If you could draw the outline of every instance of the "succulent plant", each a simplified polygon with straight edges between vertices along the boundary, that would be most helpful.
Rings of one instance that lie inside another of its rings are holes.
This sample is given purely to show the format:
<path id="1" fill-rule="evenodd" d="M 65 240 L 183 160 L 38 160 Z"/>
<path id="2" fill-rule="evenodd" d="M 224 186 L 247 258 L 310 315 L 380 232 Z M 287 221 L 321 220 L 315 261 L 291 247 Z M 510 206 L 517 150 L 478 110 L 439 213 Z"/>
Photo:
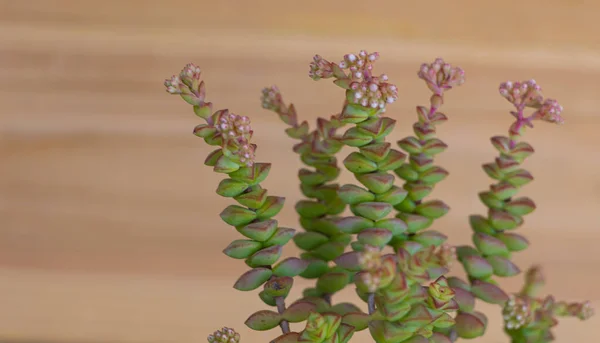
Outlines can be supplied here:
<path id="1" fill-rule="evenodd" d="M 193 107 L 194 113 L 205 121 L 194 128 L 194 134 L 216 149 L 207 156 L 205 164 L 226 177 L 217 185 L 216 194 L 237 201 L 220 212 L 221 219 L 245 237 L 234 241 L 222 251 L 229 257 L 243 259 L 249 268 L 233 285 L 240 291 L 260 290 L 258 296 L 270 309 L 259 310 L 250 315 L 244 324 L 251 329 L 264 332 L 280 326 L 281 334 L 272 339 L 273 343 L 311 342 L 318 343 L 347 343 L 356 331 L 368 330 L 376 343 L 446 343 L 485 335 L 488 318 L 475 308 L 477 299 L 500 306 L 505 331 L 512 343 L 545 343 L 554 340 L 551 330 L 561 317 L 589 318 L 593 313 L 590 303 L 556 301 L 551 295 L 539 296 L 545 282 L 540 267 L 534 266 L 527 271 L 522 289 L 518 293 L 502 290 L 495 277 L 510 277 L 520 273 L 520 269 L 511 259 L 513 253 L 524 250 L 529 244 L 526 238 L 512 231 L 524 223 L 524 217 L 535 210 L 535 203 L 528 197 L 516 197 L 520 188 L 534 179 L 521 165 L 535 150 L 522 139 L 525 129 L 538 120 L 563 124 L 562 108 L 556 100 L 544 98 L 536 81 L 502 82 L 499 91 L 515 108 L 511 113 L 516 119 L 509 129 L 508 136 L 495 136 L 490 140 L 499 153 L 494 162 L 483 165 L 483 169 L 496 182 L 478 196 L 488 209 L 487 216 L 471 215 L 469 222 L 473 231 L 472 243 L 455 247 L 447 243 L 447 234 L 429 228 L 451 209 L 444 201 L 428 198 L 438 183 L 445 179 L 450 172 L 435 164 L 434 158 L 449 147 L 436 136 L 438 126 L 448 120 L 448 115 L 438 112 L 445 101 L 445 92 L 466 82 L 464 71 L 438 58 L 429 64 L 422 64 L 417 73 L 432 93 L 428 106 L 416 106 L 417 120 L 412 126 L 414 134 L 397 142 L 399 151 L 386 140 L 398 121 L 386 115 L 389 106 L 398 100 L 398 87 L 384 74 L 376 75 L 372 69 L 380 54 L 363 51 L 347 54 L 336 64 L 316 54 L 309 66 L 309 76 L 314 80 L 330 79 L 345 92 L 340 112 L 328 118 L 318 118 L 312 131 L 307 121 L 299 121 L 295 105 L 286 105 L 277 86 L 263 88 L 261 100 L 263 108 L 276 113 L 287 126 L 285 133 L 299 142 L 292 147 L 305 166 L 297 173 L 303 198 L 294 205 L 303 231 L 281 227 L 275 218 L 284 206 L 285 198 L 272 195 L 261 185 L 268 176 L 272 164 L 257 161 L 257 147 L 251 140 L 254 133 L 248 117 L 235 114 L 226 109 L 213 111 L 212 103 L 205 101 L 207 91 L 198 66 L 189 63 L 180 73 L 164 82 L 168 93 L 178 95 Z M 351 284 L 364 304 L 335 303 L 335 294 Z M 305 289 L 300 299 L 288 301 L 290 291 L 297 277 L 316 280 L 314 286 Z M 232 329 L 224 328 L 207 337 L 209 342 L 240 342 L 240 335 Z M 300 256 L 280 260 L 283 247 L 292 240 L 303 251 Z M 465 268 L 467 280 L 447 275 L 455 258 Z M 340 185 L 336 181 L 343 169 L 353 174 L 356 182 Z M 339 165 L 337 156 L 345 145 L 352 151 L 342 159 L 343 168 Z M 304 325 L 303 331 L 292 331 L 289 323 Z M 534 110 L 528 117 L 524 112 L 528 107 Z"/>

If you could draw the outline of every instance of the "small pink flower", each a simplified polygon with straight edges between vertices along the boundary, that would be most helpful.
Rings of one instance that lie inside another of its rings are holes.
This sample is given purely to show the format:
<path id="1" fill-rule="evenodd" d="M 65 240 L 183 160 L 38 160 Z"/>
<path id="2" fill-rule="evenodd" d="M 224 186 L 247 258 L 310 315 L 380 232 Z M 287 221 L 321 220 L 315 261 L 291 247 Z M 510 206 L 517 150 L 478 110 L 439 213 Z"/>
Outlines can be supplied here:
<path id="1" fill-rule="evenodd" d="M 271 86 L 263 89 L 262 94 L 261 100 L 263 108 L 276 112 L 280 112 L 283 106 L 284 108 L 283 98 L 281 93 L 279 89 L 275 86 Z"/>
<path id="2" fill-rule="evenodd" d="M 166 91 L 172 94 L 182 94 L 182 87 L 186 88 L 186 86 L 181 80 L 179 77 L 174 75 L 170 78 L 172 79 L 166 79 L 164 83 L 165 87 L 166 87 Z"/>
<path id="3" fill-rule="evenodd" d="M 533 116 L 534 119 L 540 119 L 549 122 L 559 124 L 563 124 L 564 120 L 561 115 L 563 108 L 556 100 L 552 99 L 546 99 L 541 106 Z"/>
<path id="4" fill-rule="evenodd" d="M 359 259 L 359 263 L 362 269 L 368 271 L 374 272 L 380 268 L 382 264 L 381 257 L 381 253 L 380 249 L 374 246 L 365 245 L 363 250 L 360 254 Z"/>
<path id="5" fill-rule="evenodd" d="M 453 67 L 441 58 L 437 58 L 432 64 L 422 64 L 418 73 L 419 78 L 423 79 L 431 90 L 437 93 L 439 93 L 444 90 L 453 88 L 455 86 L 459 86 L 463 84 L 465 80 L 465 73 L 460 67 Z"/>
<path id="6" fill-rule="evenodd" d="M 319 55 L 315 55 L 313 58 L 313 62 L 311 62 L 310 67 L 309 75 L 313 80 L 317 80 L 329 78 L 333 76 L 333 70 L 332 63 L 324 59 Z"/>
<path id="7" fill-rule="evenodd" d="M 188 63 L 183 69 L 180 73 L 180 77 L 182 81 L 187 84 L 186 80 L 190 82 L 190 85 L 195 80 L 200 80 L 201 74 L 201 69 L 193 63 Z"/>
<path id="8" fill-rule="evenodd" d="M 532 311 L 529 300 L 519 296 L 511 295 L 502 312 L 505 325 L 504 325 L 507 330 L 516 330 L 528 324 L 531 320 L 532 315 Z"/>
<path id="9" fill-rule="evenodd" d="M 543 96 L 541 92 L 541 88 L 534 79 L 526 81 L 518 82 L 507 81 L 501 84 L 499 88 L 499 93 L 518 108 L 527 107 L 536 107 L 540 105 L 543 99 Z"/>
<path id="10" fill-rule="evenodd" d="M 240 116 L 233 113 L 229 113 L 227 110 L 223 110 L 217 115 L 217 119 L 214 125 L 217 130 L 221 135 L 224 141 L 223 146 L 229 149 L 239 158 L 240 162 L 245 164 L 248 166 L 252 166 L 254 162 L 254 146 L 249 143 L 253 133 L 250 123 L 250 119 L 246 116 Z"/>

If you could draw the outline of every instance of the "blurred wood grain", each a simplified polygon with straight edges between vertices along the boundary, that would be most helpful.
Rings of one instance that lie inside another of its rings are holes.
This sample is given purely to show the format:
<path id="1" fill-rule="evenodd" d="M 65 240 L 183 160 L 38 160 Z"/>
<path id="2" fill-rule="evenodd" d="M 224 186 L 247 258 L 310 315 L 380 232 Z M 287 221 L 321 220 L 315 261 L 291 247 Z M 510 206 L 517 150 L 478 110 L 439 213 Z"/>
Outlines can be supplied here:
<path id="1" fill-rule="evenodd" d="M 500 81 L 535 78 L 549 97 L 558 98 L 565 108 L 566 126 L 539 125 L 527 135 L 537 152 L 526 164 L 538 180 L 523 191 L 539 205 L 522 231 L 533 241 L 531 249 L 515 257 L 521 266 L 542 262 L 549 279 L 548 291 L 561 299 L 598 301 L 599 264 L 600 154 L 599 81 L 600 75 L 600 2 L 567 0 L 482 2 L 402 1 L 254 1 L 62 0 L 0 1 L 0 340 L 88 342 L 196 342 L 221 325 L 233 326 L 243 332 L 244 342 L 267 342 L 273 335 L 247 331 L 242 323 L 249 313 L 264 308 L 256 296 L 234 291 L 229 285 L 245 270 L 243 262 L 229 260 L 220 252 L 237 234 L 219 220 L 218 212 L 230 202 L 213 194 L 220 178 L 202 163 L 209 150 L 190 130 L 199 122 L 185 103 L 165 93 L 161 82 L 191 60 L 202 67 L 212 103 L 252 117 L 260 159 L 274 162 L 266 188 L 287 198 L 287 206 L 279 217 L 281 225 L 298 227 L 292 205 L 300 198 L 295 172 L 300 165 L 277 117 L 260 109 L 260 88 L 276 83 L 306 120 L 338 112 L 341 93 L 327 82 L 315 83 L 306 77 L 307 64 L 316 52 L 332 60 L 362 48 L 381 51 L 380 66 L 400 88 L 400 101 L 389 110 L 398 121 L 394 141 L 409 134 L 415 106 L 427 102 L 427 91 L 414 74 L 421 63 L 441 56 L 467 70 L 467 84 L 449 93 L 445 109 L 451 120 L 438 131 L 451 148 L 439 160 L 452 174 L 436 191 L 436 196 L 448 202 L 453 209 L 436 227 L 450 235 L 453 244 L 470 241 L 466 215 L 483 212 L 476 195 L 489 184 L 479 166 L 493 157 L 488 137 L 504 133 L 510 121 L 508 104 L 496 93 Z M 598 318 L 585 323 L 565 319 L 557 331 L 558 342 L 589 342 Z M 481 304 L 491 321 L 488 336 L 478 342 L 504 342 L 498 310 Z M 509 289 L 516 290 L 522 280 L 502 280 Z M 354 298 L 351 290 L 340 295 L 340 301 Z M 309 282 L 298 282 L 295 295 Z M 285 255 L 298 253 L 290 246 Z M 352 181 L 345 174 L 340 182 Z"/>

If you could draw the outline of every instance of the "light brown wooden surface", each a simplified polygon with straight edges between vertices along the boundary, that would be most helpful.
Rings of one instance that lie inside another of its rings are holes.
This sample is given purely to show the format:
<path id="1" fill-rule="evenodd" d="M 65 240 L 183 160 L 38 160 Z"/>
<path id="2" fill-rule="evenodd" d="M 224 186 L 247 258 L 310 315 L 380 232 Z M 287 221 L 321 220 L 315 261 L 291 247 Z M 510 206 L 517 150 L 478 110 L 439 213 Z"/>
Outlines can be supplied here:
<path id="1" fill-rule="evenodd" d="M 565 108 L 566 125 L 562 127 L 541 124 L 527 135 L 537 152 L 526 164 L 537 180 L 523 191 L 539 205 L 522 230 L 534 244 L 516 259 L 522 266 L 543 261 L 550 283 L 546 289 L 558 298 L 597 301 L 600 192 L 599 108 L 600 48 L 599 4 L 591 1 L 378 1 L 271 1 L 38 0 L 0 1 L 0 296 L 0 340 L 28 340 L 113 342 L 201 342 L 209 332 L 225 324 L 241 330 L 246 342 L 267 342 L 273 334 L 251 332 L 242 324 L 249 313 L 264 308 L 256 296 L 232 290 L 233 281 L 245 268 L 243 262 L 229 259 L 220 252 L 237 234 L 219 220 L 217 213 L 230 202 L 213 194 L 219 178 L 202 164 L 209 150 L 190 130 L 199 122 L 182 100 L 166 95 L 161 82 L 191 60 L 202 67 L 212 103 L 252 117 L 260 159 L 275 162 L 266 185 L 272 193 L 287 196 L 287 206 L 279 217 L 281 225 L 298 227 L 292 206 L 300 197 L 295 174 L 300 165 L 277 118 L 259 107 L 260 88 L 276 82 L 306 120 L 337 112 L 342 93 L 327 82 L 316 83 L 306 77 L 308 63 L 315 52 L 335 61 L 345 53 L 365 48 L 383 54 L 378 66 L 400 87 L 400 101 L 389 109 L 398 122 L 393 141 L 405 136 L 415 118 L 413 106 L 427 102 L 427 91 L 415 74 L 419 64 L 439 56 L 467 70 L 467 84 L 449 93 L 445 109 L 451 120 L 438 131 L 451 148 L 439 160 L 452 174 L 436 191 L 436 196 L 447 201 L 453 210 L 435 226 L 450 235 L 453 243 L 469 242 L 466 215 L 484 211 L 475 195 L 489 183 L 479 166 L 494 156 L 487 137 L 504 133 L 510 121 L 509 106 L 497 93 L 497 85 L 503 80 L 536 78 L 548 96 L 558 98 Z M 595 318 L 586 323 L 565 319 L 557 331 L 558 342 L 593 342 L 599 321 Z M 486 337 L 477 342 L 505 342 L 496 308 L 480 305 L 492 320 Z M 502 282 L 511 290 L 519 288 L 520 277 Z M 352 291 L 347 291 L 339 299 L 353 299 Z M 285 255 L 298 253 L 290 246 Z M 296 291 L 310 283 L 299 282 Z M 341 182 L 352 181 L 346 174 Z"/>

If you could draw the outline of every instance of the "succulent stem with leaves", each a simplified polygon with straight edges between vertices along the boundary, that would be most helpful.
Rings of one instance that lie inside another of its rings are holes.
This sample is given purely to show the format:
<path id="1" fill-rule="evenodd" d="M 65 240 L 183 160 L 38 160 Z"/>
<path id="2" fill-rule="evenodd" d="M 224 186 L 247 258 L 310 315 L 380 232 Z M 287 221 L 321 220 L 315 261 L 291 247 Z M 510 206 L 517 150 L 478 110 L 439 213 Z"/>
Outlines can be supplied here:
<path id="1" fill-rule="evenodd" d="M 453 67 L 439 58 L 430 64 L 423 64 L 418 73 L 419 78 L 425 81 L 432 94 L 429 108 L 418 105 L 416 109 L 418 121 L 412 125 L 415 136 L 407 137 L 397 142 L 400 147 L 409 154 L 409 163 L 404 164 L 394 171 L 401 179 L 405 180 L 404 189 L 408 192 L 408 196 L 400 203 L 394 206 L 398 212 L 397 216 L 405 221 L 409 228 L 405 235 L 398 238 L 391 244 L 397 248 L 402 247 L 414 252 L 441 245 L 447 240 L 447 236 L 437 231 L 421 231 L 431 226 L 434 220 L 440 218 L 449 211 L 448 205 L 440 200 L 424 200 L 433 190 L 435 185 L 446 178 L 448 173 L 444 168 L 434 165 L 434 156 L 446 150 L 447 146 L 444 142 L 436 137 L 436 127 L 447 120 L 447 116 L 438 111 L 443 104 L 445 91 L 449 90 L 464 83 L 464 72 L 461 68 Z M 433 279 L 447 271 L 445 263 L 429 269 Z"/>
<path id="2" fill-rule="evenodd" d="M 340 172 L 335 155 L 343 147 L 336 132 L 343 124 L 333 116 L 328 120 L 320 117 L 317 121 L 317 128 L 310 132 L 308 122 L 299 123 L 294 104 L 286 105 L 278 88 L 274 86 L 263 89 L 262 100 L 263 107 L 277 113 L 281 120 L 289 126 L 285 131 L 287 135 L 301 141 L 292 148 L 298 154 L 305 165 L 314 169 L 302 168 L 298 173 L 301 191 L 309 200 L 299 200 L 295 207 L 300 219 L 300 224 L 306 231 L 295 235 L 294 241 L 299 248 L 305 251 L 300 257 L 309 263 L 307 269 L 299 276 L 309 279 L 317 279 L 316 287 L 304 289 L 304 296 L 309 297 L 314 296 L 321 297 L 331 303 L 331 296 L 342 288 L 345 284 L 333 286 L 330 280 L 339 277 L 341 272 L 338 268 L 329 266 L 329 262 L 341 255 L 351 240 L 351 236 L 340 231 L 332 220 L 338 219 L 337 215 L 345 210 L 346 204 L 342 202 L 338 196 L 339 185 L 334 183 Z M 347 279 L 345 273 L 343 277 Z"/>
<path id="3" fill-rule="evenodd" d="M 307 263 L 297 258 L 289 258 L 277 263 L 281 256 L 283 246 L 296 234 L 294 229 L 279 227 L 278 222 L 273 217 L 279 213 L 284 204 L 284 198 L 268 195 L 268 191 L 260 185 L 267 177 L 271 167 L 270 163 L 255 163 L 256 145 L 251 143 L 252 131 L 249 118 L 231 113 L 226 109 L 213 112 L 211 103 L 205 101 L 206 92 L 200 69 L 192 64 L 188 64 L 179 74 L 164 82 L 169 93 L 179 95 L 192 106 L 195 114 L 207 122 L 194 127 L 194 134 L 204 139 L 207 144 L 219 147 L 208 155 L 204 163 L 212 167 L 215 172 L 227 175 L 218 185 L 216 193 L 224 197 L 232 198 L 240 205 L 231 205 L 221 212 L 220 216 L 224 222 L 234 227 L 245 239 L 234 240 L 223 252 L 232 258 L 243 259 L 251 269 L 244 273 L 234 284 L 234 288 L 243 291 L 251 291 L 263 286 L 260 296 L 263 301 L 269 305 L 277 307 L 278 312 L 268 311 L 260 311 L 252 315 L 247 321 L 247 325 L 256 330 L 266 330 L 279 325 L 284 333 L 289 332 L 288 315 L 284 302 L 293 284 L 293 277 L 303 272 L 307 268 Z"/>

